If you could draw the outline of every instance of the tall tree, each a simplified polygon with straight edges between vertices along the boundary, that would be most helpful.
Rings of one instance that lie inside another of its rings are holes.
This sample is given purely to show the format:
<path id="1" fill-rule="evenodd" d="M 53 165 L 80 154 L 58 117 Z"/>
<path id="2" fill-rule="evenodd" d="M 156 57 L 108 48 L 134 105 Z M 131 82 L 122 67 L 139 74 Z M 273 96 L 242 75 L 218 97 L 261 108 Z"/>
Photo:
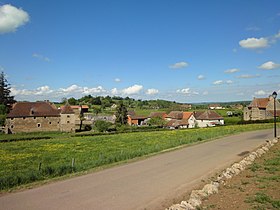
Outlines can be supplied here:
<path id="1" fill-rule="evenodd" d="M 127 113 L 127 109 L 125 105 L 121 102 L 120 103 L 117 108 L 116 113 L 116 123 L 123 125 L 127 124 L 127 118 L 128 120 Z"/>
<path id="2" fill-rule="evenodd" d="M 5 105 L 8 109 L 14 102 L 15 104 L 14 96 L 12 96 L 10 95 L 11 91 L 10 89 L 10 85 L 5 77 L 5 76 L 4 72 L 1 72 L 0 77 L 0 104 L 1 104 Z"/>

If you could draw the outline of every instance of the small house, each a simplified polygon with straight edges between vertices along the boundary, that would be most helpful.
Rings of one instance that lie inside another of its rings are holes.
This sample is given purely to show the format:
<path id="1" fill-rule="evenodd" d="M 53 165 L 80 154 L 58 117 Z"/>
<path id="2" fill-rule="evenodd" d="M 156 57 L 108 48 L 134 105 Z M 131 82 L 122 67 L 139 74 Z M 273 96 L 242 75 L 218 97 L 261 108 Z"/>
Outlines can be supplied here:
<path id="1" fill-rule="evenodd" d="M 196 112 L 194 113 L 195 121 L 198 127 L 212 127 L 218 125 L 224 125 L 224 118 L 221 116 L 216 112 L 212 110 L 206 110 L 208 111 L 204 111 Z"/>

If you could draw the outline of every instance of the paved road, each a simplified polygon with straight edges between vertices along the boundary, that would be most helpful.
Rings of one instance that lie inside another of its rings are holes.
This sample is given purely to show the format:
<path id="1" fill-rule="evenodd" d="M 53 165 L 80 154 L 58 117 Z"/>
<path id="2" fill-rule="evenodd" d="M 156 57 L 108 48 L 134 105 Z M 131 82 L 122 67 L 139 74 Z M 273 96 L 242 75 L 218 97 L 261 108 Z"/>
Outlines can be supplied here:
<path id="1" fill-rule="evenodd" d="M 123 210 L 142 209 L 163 209 L 172 203 L 173 199 L 178 196 L 191 189 L 203 179 L 216 171 L 224 168 L 241 158 L 240 154 L 254 149 L 264 143 L 266 139 L 272 139 L 272 130 L 248 132 L 185 148 L 151 157 L 147 159 L 132 163 L 107 169 L 102 171 L 74 178 L 45 185 L 37 188 L 10 194 L 0 197 L 0 209 L 10 210 L 15 209 L 37 210 L 44 209 L 48 210 L 63 209 L 93 209 L 112 210 L 119 209 Z"/>

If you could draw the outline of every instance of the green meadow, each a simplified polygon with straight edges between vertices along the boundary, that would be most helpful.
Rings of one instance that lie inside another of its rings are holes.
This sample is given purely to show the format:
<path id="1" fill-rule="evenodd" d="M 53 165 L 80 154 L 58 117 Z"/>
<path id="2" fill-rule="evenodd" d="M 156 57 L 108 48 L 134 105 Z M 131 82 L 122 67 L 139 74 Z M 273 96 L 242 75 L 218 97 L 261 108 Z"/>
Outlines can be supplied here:
<path id="1" fill-rule="evenodd" d="M 0 190 L 4 191 L 34 182 L 42 180 L 47 180 L 69 174 L 80 172 L 92 171 L 97 168 L 102 167 L 121 162 L 161 152 L 165 150 L 206 140 L 214 139 L 219 137 L 238 133 L 246 131 L 272 128 L 274 124 L 251 124 L 249 125 L 239 125 L 192 129 L 178 130 L 168 130 L 147 132 L 125 133 L 109 135 L 83 136 L 78 136 L 59 133 L 43 134 L 0 135 L 1 140 L 10 139 L 13 137 L 17 141 L 4 142 L 0 143 Z M 36 140 L 29 140 L 37 136 L 41 137 Z"/>

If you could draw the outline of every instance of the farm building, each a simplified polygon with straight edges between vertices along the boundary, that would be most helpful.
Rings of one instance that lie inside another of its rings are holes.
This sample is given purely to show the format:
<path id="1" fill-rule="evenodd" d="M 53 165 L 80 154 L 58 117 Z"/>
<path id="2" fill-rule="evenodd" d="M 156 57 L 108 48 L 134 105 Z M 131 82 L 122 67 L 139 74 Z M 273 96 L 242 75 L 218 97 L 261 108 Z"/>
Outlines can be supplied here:
<path id="1" fill-rule="evenodd" d="M 195 118 L 193 114 L 193 112 L 174 111 L 171 111 L 166 117 L 167 122 L 168 120 L 167 127 L 174 129 L 172 128 L 194 128 L 195 126 Z"/>
<path id="2" fill-rule="evenodd" d="M 246 107 L 244 108 L 243 115 L 245 121 L 254 120 L 261 120 L 272 119 L 274 116 L 274 100 L 272 96 L 271 96 L 267 98 L 254 98 L 252 102 Z M 280 116 L 280 104 L 278 100 L 276 100 L 276 111 L 277 109 L 276 115 L 279 116 Z"/>
<path id="3" fill-rule="evenodd" d="M 71 108 L 66 106 L 63 110 L 58 110 L 55 105 L 47 101 L 41 102 L 18 102 L 14 104 L 11 111 L 7 116 L 5 129 L 7 133 L 34 132 L 55 131 L 61 131 L 70 132 L 75 131 L 75 119 L 74 112 Z"/>

